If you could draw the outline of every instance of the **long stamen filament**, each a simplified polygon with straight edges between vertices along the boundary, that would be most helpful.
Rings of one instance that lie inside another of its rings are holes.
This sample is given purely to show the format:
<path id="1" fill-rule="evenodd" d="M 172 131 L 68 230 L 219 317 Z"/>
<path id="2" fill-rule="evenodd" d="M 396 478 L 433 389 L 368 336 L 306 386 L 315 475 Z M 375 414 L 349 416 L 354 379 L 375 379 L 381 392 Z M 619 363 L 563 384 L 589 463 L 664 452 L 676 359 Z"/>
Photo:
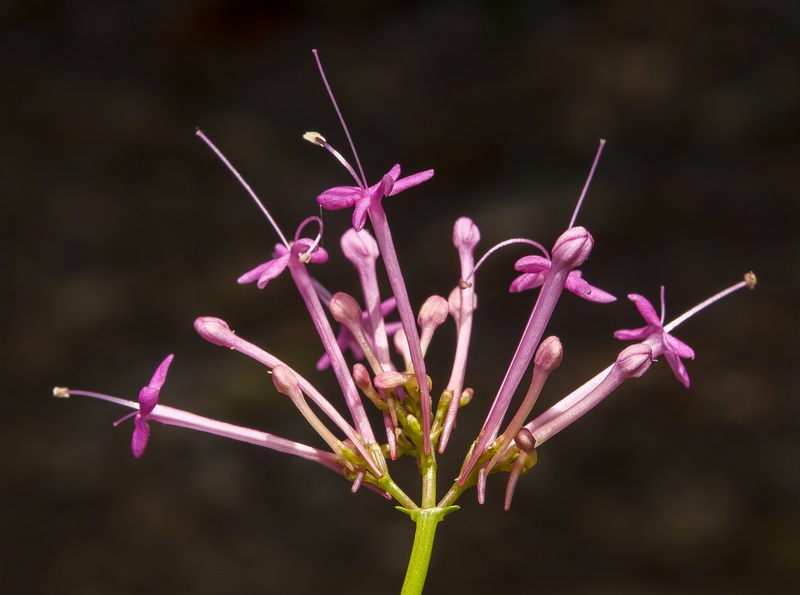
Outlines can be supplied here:
<path id="1" fill-rule="evenodd" d="M 231 172 L 245 189 L 266 217 L 284 245 L 289 249 L 289 243 L 273 218 L 262 202 L 242 176 L 224 155 L 208 137 L 204 134 L 202 130 L 197 129 L 196 134 L 200 139 L 204 141 Z"/>
<path id="2" fill-rule="evenodd" d="M 607 140 L 601 138 L 597 152 L 581 194 L 569 224 L 568 229 L 574 226 L 575 222 L 592 179 L 606 141 Z"/>
<path id="3" fill-rule="evenodd" d="M 334 95 L 325 75 L 317 50 L 315 48 L 312 52 L 317 63 L 319 71 L 325 87 L 328 93 L 334 107 L 354 156 L 361 178 L 363 184 L 363 188 L 367 188 L 366 178 L 353 141 L 346 124 L 341 111 L 335 99 Z"/>
<path id="4" fill-rule="evenodd" d="M 355 171 L 346 159 L 318 133 L 314 132 L 306 132 L 303 136 L 304 139 L 312 143 L 322 147 L 329 151 L 347 170 L 353 177 L 357 185 L 362 189 L 366 189 L 366 183 L 359 179 L 359 178 Z"/>
<path id="5" fill-rule="evenodd" d="M 749 289 L 754 289 L 758 280 L 753 272 L 749 272 L 744 275 L 744 280 L 712 296 L 689 310 L 668 324 L 664 326 L 664 331 L 668 333 L 689 318 L 706 307 L 734 292 L 745 287 Z"/>
<path id="6" fill-rule="evenodd" d="M 518 244 L 522 243 L 531 245 L 539 249 L 545 256 L 550 261 L 550 255 L 547 249 L 541 244 L 535 241 L 525 238 L 512 238 L 499 243 L 488 250 L 478 261 L 467 276 L 461 280 L 462 282 L 468 285 L 470 280 L 488 257 L 498 250 L 509 245 Z"/>

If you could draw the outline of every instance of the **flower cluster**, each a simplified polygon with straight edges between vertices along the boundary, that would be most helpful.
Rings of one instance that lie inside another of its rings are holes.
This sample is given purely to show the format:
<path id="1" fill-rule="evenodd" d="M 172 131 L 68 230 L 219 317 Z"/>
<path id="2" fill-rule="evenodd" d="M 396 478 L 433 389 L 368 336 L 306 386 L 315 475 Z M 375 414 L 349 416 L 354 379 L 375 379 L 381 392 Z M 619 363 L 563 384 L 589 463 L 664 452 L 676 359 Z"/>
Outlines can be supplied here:
<path id="1" fill-rule="evenodd" d="M 207 341 L 236 351 L 269 368 L 276 389 L 289 398 L 328 447 L 316 448 L 247 428 L 231 425 L 159 404 L 159 399 L 173 355 L 166 358 L 134 402 L 95 393 L 57 388 L 56 396 L 84 395 L 104 399 L 133 409 L 134 424 L 132 447 L 135 458 L 142 456 L 148 441 L 151 421 L 193 429 L 251 443 L 312 460 L 346 477 L 355 492 L 362 485 L 398 502 L 415 520 L 425 510 L 449 511 L 466 488 L 477 485 L 478 500 L 483 503 L 488 475 L 499 472 L 508 473 L 505 508 L 509 508 L 518 478 L 536 463 L 538 448 L 602 401 L 626 380 L 641 376 L 662 355 L 678 380 L 688 388 L 690 379 L 682 360 L 694 358 L 694 351 L 670 332 L 689 315 L 735 290 L 756 285 L 753 273 L 666 326 L 662 317 L 644 296 L 628 295 L 644 320 L 643 328 L 616 331 L 615 338 L 635 342 L 621 350 L 612 363 L 545 411 L 530 417 L 548 376 L 563 363 L 561 340 L 544 332 L 564 289 L 594 303 L 609 304 L 617 298 L 585 281 L 579 269 L 587 260 L 595 244 L 590 232 L 572 221 L 549 250 L 532 240 L 508 239 L 486 252 L 486 256 L 511 243 L 532 244 L 539 253 L 519 259 L 514 268 L 520 273 L 509 286 L 512 293 L 539 288 L 526 324 L 521 329 L 518 346 L 493 399 L 475 398 L 489 407 L 484 423 L 464 460 L 459 475 L 442 497 L 436 495 L 436 457 L 445 451 L 461 408 L 474 399 L 469 386 L 467 364 L 477 297 L 477 272 L 486 260 L 474 258 L 481 235 L 475 222 L 463 216 L 455 221 L 452 240 L 459 264 L 449 296 L 432 296 L 417 309 L 411 304 L 388 220 L 381 202 L 432 178 L 433 169 L 400 178 L 400 165 L 393 166 L 377 183 L 369 186 L 351 141 L 358 171 L 318 133 L 306 133 L 305 138 L 330 152 L 349 172 L 356 184 L 324 190 L 316 200 L 325 209 L 352 209 L 352 227 L 341 237 L 341 250 L 355 269 L 362 290 L 359 297 L 327 289 L 313 275 L 310 264 L 323 265 L 329 256 L 318 244 L 323 232 L 321 220 L 314 216 L 301 223 L 291 242 L 281 234 L 273 257 L 239 277 L 238 283 L 256 283 L 260 290 L 287 270 L 312 320 L 324 352 L 316 367 L 334 371 L 347 412 L 343 413 L 291 365 L 232 331 L 227 322 L 209 315 L 195 320 L 195 330 Z M 427 376 L 425 359 L 434 334 L 452 318 L 456 340 L 449 380 L 441 384 Z M 418 460 L 423 485 L 421 502 L 415 501 L 392 480 L 388 463 L 406 455 Z M 220 156 L 272 222 L 268 212 L 232 166 L 200 130 L 197 134 Z M 377 264 L 382 261 L 392 295 L 381 295 Z M 379 432 L 373 427 L 365 406 L 374 407 L 382 421 Z M 303 233 L 310 223 L 320 227 L 315 238 Z M 531 383 L 520 391 L 524 376 L 531 370 Z M 399 320 L 387 320 L 396 310 Z"/>

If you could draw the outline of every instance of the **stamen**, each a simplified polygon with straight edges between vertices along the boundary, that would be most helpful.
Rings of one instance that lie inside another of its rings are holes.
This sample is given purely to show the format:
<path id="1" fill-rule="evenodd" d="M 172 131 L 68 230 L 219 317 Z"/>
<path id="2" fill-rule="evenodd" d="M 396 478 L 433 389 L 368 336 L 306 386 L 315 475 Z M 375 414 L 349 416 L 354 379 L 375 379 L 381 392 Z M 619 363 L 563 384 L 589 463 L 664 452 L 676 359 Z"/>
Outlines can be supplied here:
<path id="1" fill-rule="evenodd" d="M 342 155 L 320 135 L 315 132 L 306 132 L 303 136 L 304 139 L 326 149 L 344 166 L 353 177 L 358 187 L 362 189 L 366 189 L 366 184 L 360 180 L 354 169 L 352 167 Z"/>
<path id="2" fill-rule="evenodd" d="M 353 141 L 346 124 L 341 111 L 336 101 L 330 86 L 325 75 L 317 50 L 315 48 L 312 52 L 317 63 L 319 71 L 325 87 L 328 93 L 334 107 L 354 156 L 363 184 L 362 188 L 366 188 L 367 186 L 366 180 L 361 163 L 354 145 Z"/>
<path id="3" fill-rule="evenodd" d="M 525 238 L 512 238 L 499 243 L 488 250 L 479 260 L 467 276 L 459 282 L 462 288 L 466 288 L 470 286 L 469 280 L 470 280 L 488 257 L 495 252 L 505 246 L 522 243 L 532 245 L 541 251 L 548 260 L 550 259 L 550 255 L 546 248 L 541 244 L 535 241 Z"/>
<path id="4" fill-rule="evenodd" d="M 266 217 L 278 235 L 282 243 L 289 249 L 289 244 L 282 232 L 273 218 L 262 202 L 257 196 L 250 186 L 224 155 L 200 129 L 196 129 L 196 134 L 200 139 L 204 141 L 233 174 L 240 183 L 250 195 Z"/>
<path id="5" fill-rule="evenodd" d="M 703 309 L 730 294 L 743 288 L 754 289 L 756 285 L 757 281 L 756 275 L 752 271 L 744 274 L 744 280 L 712 296 L 689 310 L 668 324 L 664 326 L 664 331 L 668 333 L 692 316 Z"/>
<path id="6" fill-rule="evenodd" d="M 140 403 L 90 391 L 73 390 L 63 387 L 55 387 L 53 390 L 53 396 L 59 398 L 68 398 L 72 396 L 85 396 L 110 402 L 138 410 Z"/>
<path id="7" fill-rule="evenodd" d="M 578 214 L 592 179 L 601 154 L 605 144 L 605 139 L 601 139 L 599 145 L 596 155 L 589 174 L 569 224 L 568 229 L 574 226 Z"/>
<path id="8" fill-rule="evenodd" d="M 295 236 L 295 242 L 299 240 L 303 229 L 308 223 L 315 222 L 319 224 L 319 230 L 317 235 L 310 246 L 302 253 L 299 256 L 300 261 L 305 264 L 309 262 L 311 258 L 311 254 L 318 246 L 321 240 L 323 232 L 323 223 L 320 217 L 312 216 L 303 221 L 298 227 Z"/>

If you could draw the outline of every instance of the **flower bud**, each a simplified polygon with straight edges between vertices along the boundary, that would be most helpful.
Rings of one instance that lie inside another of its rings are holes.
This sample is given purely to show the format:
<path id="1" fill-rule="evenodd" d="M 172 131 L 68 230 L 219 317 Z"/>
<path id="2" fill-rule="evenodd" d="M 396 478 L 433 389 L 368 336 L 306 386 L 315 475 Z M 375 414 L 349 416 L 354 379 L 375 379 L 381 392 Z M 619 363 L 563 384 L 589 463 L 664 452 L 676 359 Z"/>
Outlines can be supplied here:
<path id="1" fill-rule="evenodd" d="M 558 261 L 570 269 L 576 268 L 583 264 L 590 254 L 594 242 L 592 236 L 584 227 L 576 226 L 569 229 L 562 234 L 557 240 L 552 250 L 552 259 L 554 263 Z"/>
<path id="2" fill-rule="evenodd" d="M 353 367 L 353 376 L 356 386 L 363 391 L 363 390 L 372 389 L 372 385 L 369 373 L 364 365 L 360 363 L 356 363 Z"/>
<path id="3" fill-rule="evenodd" d="M 355 298 L 343 292 L 338 292 L 332 296 L 329 307 L 331 314 L 336 321 L 341 323 L 348 327 L 355 325 L 360 325 L 361 322 L 362 312 Z"/>
<path id="4" fill-rule="evenodd" d="M 357 268 L 363 264 L 370 261 L 375 261 L 379 255 L 379 249 L 376 241 L 367 230 L 363 229 L 358 232 L 351 228 L 342 236 L 340 243 L 343 253 L 348 260 L 354 264 Z"/>
<path id="5" fill-rule="evenodd" d="M 382 390 L 392 389 L 405 384 L 409 378 L 408 374 L 396 371 L 386 371 L 376 376 L 374 382 L 375 387 Z"/>
<path id="6" fill-rule="evenodd" d="M 528 454 L 534 451 L 536 443 L 534 436 L 527 428 L 523 427 L 517 433 L 514 439 L 516 445 L 519 449 Z"/>
<path id="7" fill-rule="evenodd" d="M 201 337 L 214 344 L 226 347 L 232 347 L 235 335 L 226 322 L 219 318 L 207 316 L 203 316 L 196 319 L 194 323 L 194 327 L 196 331 Z"/>
<path id="8" fill-rule="evenodd" d="M 444 323 L 447 318 L 448 312 L 448 302 L 442 296 L 431 296 L 425 301 L 420 310 L 418 317 L 418 322 L 423 331 L 429 327 L 433 329 Z"/>
<path id="9" fill-rule="evenodd" d="M 474 395 L 474 389 L 470 388 L 467 388 L 462 391 L 459 406 L 462 407 L 470 403 Z"/>
<path id="10" fill-rule="evenodd" d="M 453 243 L 457 250 L 465 249 L 471 252 L 475 249 L 480 239 L 480 233 L 478 227 L 470 218 L 464 217 L 460 217 L 455 223 L 453 231 Z"/>
<path id="11" fill-rule="evenodd" d="M 285 365 L 278 365 L 273 368 L 272 373 L 273 382 L 277 390 L 283 394 L 291 397 L 301 393 L 299 382 L 295 374 Z"/>
<path id="12" fill-rule="evenodd" d="M 621 352 L 618 356 L 615 364 L 620 374 L 628 378 L 637 378 L 644 374 L 649 368 L 652 362 L 652 349 L 647 345 L 643 343 L 638 343 L 628 347 Z"/>
<path id="13" fill-rule="evenodd" d="M 534 364 L 548 374 L 560 366 L 563 356 L 563 348 L 561 342 L 557 336 L 550 336 L 543 340 L 538 349 L 534 358 Z"/>

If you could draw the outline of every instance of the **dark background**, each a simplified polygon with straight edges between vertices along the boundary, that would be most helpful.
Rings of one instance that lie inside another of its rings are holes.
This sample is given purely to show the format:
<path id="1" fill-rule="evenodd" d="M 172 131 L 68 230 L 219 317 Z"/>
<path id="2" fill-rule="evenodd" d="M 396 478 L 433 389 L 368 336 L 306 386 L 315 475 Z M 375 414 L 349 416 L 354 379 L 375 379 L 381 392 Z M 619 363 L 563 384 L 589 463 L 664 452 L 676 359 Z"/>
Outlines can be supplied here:
<path id="1" fill-rule="evenodd" d="M 368 490 L 352 496 L 347 482 L 312 464 L 246 445 L 153 424 L 151 444 L 141 461 L 129 455 L 130 424 L 110 425 L 127 411 L 90 399 L 53 400 L 51 386 L 64 385 L 134 398 L 166 353 L 177 353 L 161 402 L 317 445 L 318 441 L 256 363 L 196 338 L 191 321 L 203 314 L 225 317 L 240 333 L 304 371 L 335 403 L 340 403 L 332 376 L 312 371 L 321 350 L 287 275 L 261 292 L 234 279 L 269 257 L 276 235 L 212 154 L 193 135 L 195 125 L 207 131 L 263 197 L 287 234 L 316 210 L 315 194 L 350 180 L 334 160 L 299 137 L 314 129 L 349 154 L 309 51 L 318 47 L 372 182 L 399 161 L 407 173 L 434 167 L 433 181 L 385 202 L 414 303 L 433 293 L 447 294 L 459 277 L 450 228 L 459 215 L 472 216 L 483 231 L 482 249 L 509 237 L 527 236 L 550 245 L 568 222 L 600 137 L 609 141 L 580 220 L 597 240 L 585 277 L 622 299 L 604 307 L 565 296 L 549 330 L 564 340 L 566 360 L 543 392 L 541 410 L 610 362 L 621 346 L 610 333 L 641 322 L 625 294 L 639 292 L 656 301 L 659 285 L 666 284 L 668 316 L 674 316 L 754 269 L 761 279 L 757 292 L 740 292 L 681 327 L 676 334 L 696 349 L 689 391 L 674 380 L 663 361 L 541 449 L 539 466 L 521 480 L 511 512 L 502 512 L 503 479 L 492 477 L 483 508 L 470 490 L 439 530 L 428 586 L 429 593 L 792 593 L 800 591 L 797 299 L 798 35 L 798 5 L 788 1 L 603 2 L 109 2 L 5 2 L 0 10 L 0 166 L 2 190 L 2 359 L 0 591 L 10 593 L 397 593 L 413 537 L 413 524 Z M 504 293 L 523 248 L 510 248 L 491 259 L 477 280 L 480 302 L 467 382 L 477 390 L 442 461 L 442 485 L 455 471 L 505 370 L 534 296 Z M 350 214 L 326 213 L 327 245 L 335 256 L 314 271 L 333 290 L 357 291 L 355 277 L 336 249 Z M 452 327 L 440 331 L 428 360 L 435 389 L 446 382 Z M 414 469 L 399 463 L 398 481 L 415 486 Z"/>

